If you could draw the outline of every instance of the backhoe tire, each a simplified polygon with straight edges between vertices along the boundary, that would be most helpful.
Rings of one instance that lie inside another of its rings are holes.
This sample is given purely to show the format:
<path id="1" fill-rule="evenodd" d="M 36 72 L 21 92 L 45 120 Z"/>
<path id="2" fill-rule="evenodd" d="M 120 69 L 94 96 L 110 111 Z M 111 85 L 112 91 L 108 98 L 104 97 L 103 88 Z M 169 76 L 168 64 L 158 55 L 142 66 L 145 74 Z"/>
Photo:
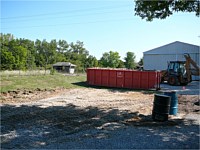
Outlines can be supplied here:
<path id="1" fill-rule="evenodd" d="M 188 82 L 184 83 L 180 83 L 180 85 L 184 86 L 188 85 Z"/>
<path id="2" fill-rule="evenodd" d="M 169 76 L 168 83 L 170 85 L 174 85 L 172 86 L 178 85 L 178 78 L 175 76 Z"/>

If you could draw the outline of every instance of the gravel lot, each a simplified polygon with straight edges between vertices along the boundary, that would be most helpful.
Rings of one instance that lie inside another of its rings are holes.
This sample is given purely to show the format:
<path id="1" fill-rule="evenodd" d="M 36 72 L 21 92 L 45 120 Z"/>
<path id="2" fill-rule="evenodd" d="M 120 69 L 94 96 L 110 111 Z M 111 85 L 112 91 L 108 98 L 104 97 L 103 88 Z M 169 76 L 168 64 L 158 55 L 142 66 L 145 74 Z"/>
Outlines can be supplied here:
<path id="1" fill-rule="evenodd" d="M 179 94 L 184 95 L 200 95 L 200 81 L 194 81 L 190 83 L 186 86 L 171 86 L 167 84 L 161 84 L 161 91 L 171 91 L 171 90 L 175 91 Z"/>
<path id="2" fill-rule="evenodd" d="M 135 149 L 159 149 L 163 148 L 172 149 L 199 149 L 199 126 L 200 122 L 199 117 L 199 105 L 193 104 L 199 100 L 199 95 L 187 95 L 187 93 L 179 95 L 179 112 L 177 116 L 169 116 L 169 121 L 165 122 L 154 122 L 151 118 L 154 95 L 151 91 L 137 91 L 113 89 L 83 88 L 85 89 L 64 89 L 48 98 L 31 100 L 29 96 L 21 101 L 20 99 L 12 99 L 1 103 L 1 148 L 6 149 L 75 149 L 79 148 L 84 149 L 111 149 Z M 12 95 L 8 94 L 9 99 Z M 32 91 L 30 94 L 34 94 Z"/>
<path id="3" fill-rule="evenodd" d="M 76 134 L 70 137 L 72 141 L 55 144 L 50 144 L 44 148 L 66 149 L 66 148 L 73 149 L 100 149 L 98 148 L 105 149 L 199 149 L 199 125 L 192 123 L 185 125 L 165 127 L 166 126 L 152 127 L 137 127 L 127 126 L 114 131 L 104 130 L 101 131 L 97 130 L 90 130 Z"/>

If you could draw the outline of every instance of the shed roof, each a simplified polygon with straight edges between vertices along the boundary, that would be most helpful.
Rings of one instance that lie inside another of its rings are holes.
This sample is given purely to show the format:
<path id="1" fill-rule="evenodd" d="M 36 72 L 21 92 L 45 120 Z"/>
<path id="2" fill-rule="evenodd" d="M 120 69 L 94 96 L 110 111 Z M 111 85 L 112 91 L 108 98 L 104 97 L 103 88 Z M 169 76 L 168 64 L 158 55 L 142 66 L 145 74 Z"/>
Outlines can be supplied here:
<path id="1" fill-rule="evenodd" d="M 58 62 L 55 64 L 52 65 L 55 66 L 77 66 L 73 64 L 72 64 L 69 62 Z"/>
<path id="2" fill-rule="evenodd" d="M 171 43 L 155 48 L 147 51 L 143 53 L 146 54 L 177 54 L 181 53 L 179 54 L 186 53 L 199 53 L 200 49 L 200 46 L 186 43 L 178 41 L 176 41 Z"/>

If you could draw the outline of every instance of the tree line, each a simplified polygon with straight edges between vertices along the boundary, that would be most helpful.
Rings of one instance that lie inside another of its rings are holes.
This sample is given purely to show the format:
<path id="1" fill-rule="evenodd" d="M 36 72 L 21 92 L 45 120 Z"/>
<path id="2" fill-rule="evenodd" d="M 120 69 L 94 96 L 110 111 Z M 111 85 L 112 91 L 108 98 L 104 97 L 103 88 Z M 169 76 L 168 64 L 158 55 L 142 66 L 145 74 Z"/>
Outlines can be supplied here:
<path id="1" fill-rule="evenodd" d="M 16 38 L 11 34 L 4 34 L 0 33 L 1 61 L 0 66 L 1 70 L 32 70 L 38 68 L 42 68 L 46 70 L 51 68 L 53 63 L 60 62 L 70 62 L 76 65 L 76 71 L 84 71 L 90 67 L 102 67 L 119 68 L 123 68 L 134 69 L 136 66 L 135 58 L 137 58 L 133 52 L 127 52 L 127 54 L 123 61 L 121 60 L 118 52 L 111 51 L 103 53 L 102 57 L 98 61 L 95 56 L 89 55 L 89 51 L 85 48 L 83 42 L 79 41 L 69 43 L 64 40 L 60 40 L 56 41 L 55 39 L 49 42 L 45 40 L 41 40 L 37 39 L 36 41 L 32 41 L 28 39 Z M 142 63 L 142 60 L 139 62 Z"/>

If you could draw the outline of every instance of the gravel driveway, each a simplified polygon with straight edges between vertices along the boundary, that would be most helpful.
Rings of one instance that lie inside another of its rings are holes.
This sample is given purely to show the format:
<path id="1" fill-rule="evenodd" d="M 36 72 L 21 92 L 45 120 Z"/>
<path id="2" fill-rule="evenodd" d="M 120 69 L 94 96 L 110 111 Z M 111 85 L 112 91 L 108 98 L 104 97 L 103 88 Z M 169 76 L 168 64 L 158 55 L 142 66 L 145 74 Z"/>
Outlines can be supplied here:
<path id="1" fill-rule="evenodd" d="M 159 85 L 161 86 L 161 91 L 165 92 L 166 91 L 170 91 L 172 90 L 177 92 L 177 94 L 186 95 L 200 95 L 200 81 L 193 81 L 186 86 L 171 86 L 167 84 L 163 84 Z"/>
<path id="2" fill-rule="evenodd" d="M 149 127 L 136 127 L 128 126 L 120 128 L 115 130 L 112 127 L 112 130 L 102 130 L 100 131 L 96 129 L 90 130 L 69 136 L 71 141 L 60 143 L 47 145 L 43 148 L 66 149 L 66 148 L 73 149 L 199 149 L 199 124 L 192 121 L 186 120 L 184 125 L 177 126 L 173 126 L 167 127 L 169 126 Z M 195 116 L 197 120 L 198 116 Z"/>
<path id="3" fill-rule="evenodd" d="M 65 89 L 62 94 L 50 98 L 34 101 L 29 101 L 21 103 L 5 104 L 1 104 L 1 149 L 78 149 L 112 149 L 145 149 L 149 148 L 154 149 L 162 148 L 173 149 L 199 149 L 199 106 L 194 105 L 192 104 L 200 98 L 196 95 L 187 95 L 180 97 L 180 106 L 181 108 L 178 116 L 170 116 L 169 121 L 167 122 L 152 122 L 151 117 L 154 94 L 146 92 L 141 92 L 125 90 L 111 89 L 99 89 L 87 88 L 83 89 Z M 189 100 L 192 105 L 188 105 Z"/>

